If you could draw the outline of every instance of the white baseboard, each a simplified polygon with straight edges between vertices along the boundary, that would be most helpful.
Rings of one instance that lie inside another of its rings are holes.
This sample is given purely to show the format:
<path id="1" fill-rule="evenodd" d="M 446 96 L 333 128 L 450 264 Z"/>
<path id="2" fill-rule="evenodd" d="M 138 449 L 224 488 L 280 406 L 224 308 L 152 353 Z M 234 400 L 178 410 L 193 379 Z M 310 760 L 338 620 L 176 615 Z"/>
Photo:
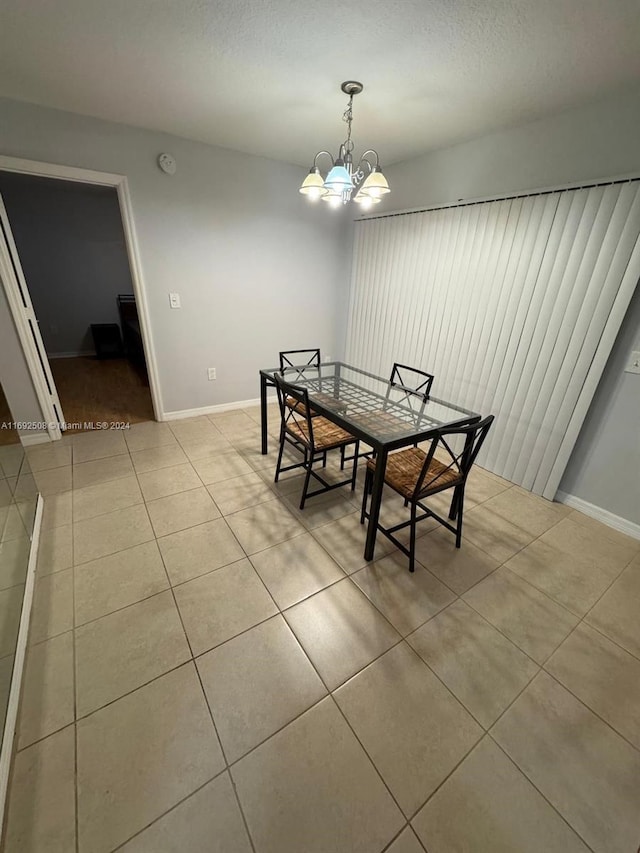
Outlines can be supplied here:
<path id="1" fill-rule="evenodd" d="M 0 754 L 0 833 L 4 818 L 9 776 L 13 755 L 21 689 L 29 629 L 40 533 L 44 503 L 41 494 L 37 500 L 27 571 L 12 674 Z"/>
<path id="2" fill-rule="evenodd" d="M 96 355 L 95 350 L 89 350 L 85 351 L 75 351 L 55 353 L 47 353 L 47 357 L 51 359 L 56 358 L 64 358 L 87 357 L 92 357 Z"/>
<path id="3" fill-rule="evenodd" d="M 581 512 L 599 521 L 608 526 L 634 538 L 640 540 L 640 524 L 635 523 L 614 514 L 604 509 L 575 496 L 559 490 L 556 494 L 555 500 Z"/>
<path id="4" fill-rule="evenodd" d="M 219 404 L 211 406 L 166 412 L 162 414 L 161 420 L 165 421 L 196 417 L 205 415 L 221 413 L 250 407 L 260 405 L 260 397 L 255 399 Z M 274 395 L 268 395 L 270 399 Z"/>
<path id="5" fill-rule="evenodd" d="M 21 433 L 20 438 L 22 445 L 26 447 L 36 445 L 47 443 L 51 441 L 49 434 L 45 432 L 40 432 L 36 433 Z"/>

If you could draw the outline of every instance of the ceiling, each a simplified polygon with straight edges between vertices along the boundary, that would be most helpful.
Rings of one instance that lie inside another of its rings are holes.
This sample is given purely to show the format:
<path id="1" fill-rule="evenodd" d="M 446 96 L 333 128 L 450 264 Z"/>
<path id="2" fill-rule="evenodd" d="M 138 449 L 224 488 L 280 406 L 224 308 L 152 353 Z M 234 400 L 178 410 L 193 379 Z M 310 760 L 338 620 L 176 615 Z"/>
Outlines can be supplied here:
<path id="1" fill-rule="evenodd" d="M 347 99 L 338 88 L 344 79 L 362 80 L 366 89 L 355 99 L 353 132 L 356 154 L 371 146 L 379 150 L 383 165 L 596 99 L 640 81 L 640 18 L 637 0 L 370 0 L 361 4 L 327 0 L 2 0 L 0 26 L 0 95 L 137 126 L 308 166 L 318 148 L 336 150 L 346 128 L 340 120 Z"/>

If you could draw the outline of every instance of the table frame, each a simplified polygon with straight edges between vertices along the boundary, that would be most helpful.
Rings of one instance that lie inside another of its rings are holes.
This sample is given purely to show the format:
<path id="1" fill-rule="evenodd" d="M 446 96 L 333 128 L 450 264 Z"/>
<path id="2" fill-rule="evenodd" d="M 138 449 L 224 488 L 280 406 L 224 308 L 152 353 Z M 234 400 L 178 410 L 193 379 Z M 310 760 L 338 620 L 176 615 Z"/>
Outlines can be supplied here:
<path id="1" fill-rule="evenodd" d="M 399 438 L 382 441 L 342 416 L 338 413 L 310 395 L 310 402 L 314 410 L 369 445 L 375 450 L 377 459 L 374 476 L 364 557 L 370 562 L 373 558 L 381 504 L 387 458 L 390 451 L 414 445 L 419 442 L 431 438 L 439 428 L 456 426 L 480 420 L 480 415 L 457 405 L 431 397 L 433 401 L 460 411 L 465 417 L 422 430 L 417 430 L 412 434 Z M 279 368 L 260 369 L 261 443 L 261 454 L 268 454 L 268 436 L 267 393 L 269 387 L 276 387 L 271 375 L 279 370 Z M 326 380 L 339 379 L 341 367 L 344 366 L 365 376 L 388 384 L 388 380 L 343 362 L 329 362 L 321 366 L 325 368 L 334 368 L 334 374 Z"/>

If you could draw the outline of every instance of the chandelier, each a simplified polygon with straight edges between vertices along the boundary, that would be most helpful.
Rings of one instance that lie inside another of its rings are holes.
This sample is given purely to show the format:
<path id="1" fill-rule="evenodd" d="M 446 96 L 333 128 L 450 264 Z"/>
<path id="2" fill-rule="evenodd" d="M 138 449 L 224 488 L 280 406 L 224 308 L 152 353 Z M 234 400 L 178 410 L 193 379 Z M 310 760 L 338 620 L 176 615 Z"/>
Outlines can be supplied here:
<path id="1" fill-rule="evenodd" d="M 382 172 L 377 152 L 372 149 L 365 151 L 355 166 L 353 160 L 353 153 L 354 144 L 351 138 L 351 128 L 353 117 L 353 97 L 363 91 L 363 85 L 356 81 L 344 81 L 340 88 L 350 99 L 342 117 L 348 128 L 346 140 L 341 144 L 336 159 L 327 151 L 320 151 L 315 155 L 311 169 L 298 191 L 314 201 L 320 198 L 334 208 L 353 201 L 365 209 L 381 201 L 382 196 L 390 191 L 387 180 Z M 324 179 L 317 164 L 319 158 L 324 155 L 329 158 L 332 165 Z"/>

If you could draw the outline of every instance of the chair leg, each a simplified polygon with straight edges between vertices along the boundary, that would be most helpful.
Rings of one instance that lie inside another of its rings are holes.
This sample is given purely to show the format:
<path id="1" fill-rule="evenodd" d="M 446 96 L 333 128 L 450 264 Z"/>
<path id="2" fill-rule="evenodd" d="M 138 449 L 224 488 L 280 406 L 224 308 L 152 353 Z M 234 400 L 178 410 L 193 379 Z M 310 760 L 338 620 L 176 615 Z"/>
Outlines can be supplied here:
<path id="1" fill-rule="evenodd" d="M 340 464 L 340 470 L 344 470 L 345 458 L 345 446 L 343 445 L 340 449 L 340 455 L 341 459 Z"/>
<path id="2" fill-rule="evenodd" d="M 367 466 L 366 470 L 362 502 L 360 523 L 364 525 L 366 510 L 367 500 L 370 490 L 370 486 L 371 472 Z"/>
<path id="3" fill-rule="evenodd" d="M 284 432 L 281 431 L 279 452 L 277 461 L 275 477 L 273 482 L 278 482 L 282 460 L 283 453 L 284 447 Z"/>
<path id="4" fill-rule="evenodd" d="M 356 483 L 357 471 L 357 467 L 359 447 L 359 441 L 356 441 L 355 446 L 354 453 L 352 474 L 351 489 L 352 492 L 355 491 Z M 341 451 L 344 453 L 344 446 Z"/>
<path id="5" fill-rule="evenodd" d="M 302 494 L 299 506 L 300 510 L 304 509 L 305 502 L 310 479 L 313 461 L 313 453 L 309 453 L 308 462 L 306 466 L 306 473 L 304 482 L 303 487 Z"/>
<path id="6" fill-rule="evenodd" d="M 463 516 L 463 511 L 464 491 L 462 490 L 458 498 L 458 504 L 456 508 L 457 515 L 456 538 L 456 549 L 461 547 L 462 530 Z"/>
<path id="7" fill-rule="evenodd" d="M 325 450 L 323 454 L 323 458 L 322 467 L 325 468 L 326 468 L 327 460 L 327 453 Z"/>
<path id="8" fill-rule="evenodd" d="M 416 522 L 416 504 L 414 500 L 411 504 L 410 542 L 410 546 L 409 571 L 413 573 L 414 571 L 415 556 Z"/>
<path id="9" fill-rule="evenodd" d="M 459 487 L 456 487 L 454 490 L 453 496 L 449 512 L 449 517 L 451 520 L 455 520 L 457 516 L 458 511 L 459 499 Z"/>

